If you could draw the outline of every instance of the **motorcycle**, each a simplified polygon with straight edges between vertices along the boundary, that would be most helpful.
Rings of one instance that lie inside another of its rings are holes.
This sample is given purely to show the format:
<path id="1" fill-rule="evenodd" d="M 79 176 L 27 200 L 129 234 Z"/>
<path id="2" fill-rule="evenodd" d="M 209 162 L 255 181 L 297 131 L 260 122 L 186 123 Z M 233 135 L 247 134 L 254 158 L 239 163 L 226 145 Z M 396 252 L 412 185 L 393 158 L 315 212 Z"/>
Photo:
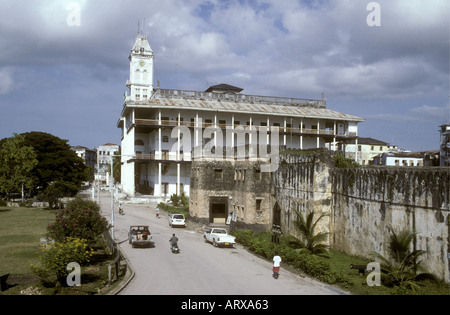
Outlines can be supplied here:
<path id="1" fill-rule="evenodd" d="M 171 249 L 172 253 L 180 253 L 180 250 L 178 246 L 176 245 L 171 245 Z"/>

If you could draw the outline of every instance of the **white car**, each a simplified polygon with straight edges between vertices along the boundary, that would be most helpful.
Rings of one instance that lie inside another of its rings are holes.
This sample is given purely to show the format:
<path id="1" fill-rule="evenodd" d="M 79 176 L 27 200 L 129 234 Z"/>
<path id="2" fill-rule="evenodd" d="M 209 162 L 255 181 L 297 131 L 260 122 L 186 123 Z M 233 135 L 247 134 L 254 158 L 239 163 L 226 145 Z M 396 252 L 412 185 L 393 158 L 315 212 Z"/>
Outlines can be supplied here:
<path id="1" fill-rule="evenodd" d="M 169 226 L 174 227 L 186 227 L 185 218 L 183 214 L 170 214 L 169 217 Z"/>
<path id="2" fill-rule="evenodd" d="M 236 243 L 235 241 L 235 237 L 230 235 L 228 235 L 227 230 L 222 228 L 210 228 L 209 230 L 204 233 L 204 236 L 205 242 L 209 242 L 213 244 L 215 247 L 220 246 L 227 246 L 234 247 L 232 246 Z"/>

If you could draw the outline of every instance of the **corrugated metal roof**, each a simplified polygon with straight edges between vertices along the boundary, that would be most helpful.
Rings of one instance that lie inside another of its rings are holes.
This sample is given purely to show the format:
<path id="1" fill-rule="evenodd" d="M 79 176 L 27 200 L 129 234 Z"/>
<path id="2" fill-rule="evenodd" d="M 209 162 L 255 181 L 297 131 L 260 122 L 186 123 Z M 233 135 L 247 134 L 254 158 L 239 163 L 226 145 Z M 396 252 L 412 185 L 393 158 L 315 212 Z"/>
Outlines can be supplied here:
<path id="1" fill-rule="evenodd" d="M 351 115 L 324 108 L 317 108 L 305 106 L 291 105 L 286 105 L 263 103 L 254 104 L 246 102 L 234 101 L 196 99 L 178 98 L 170 98 L 158 96 L 149 100 L 133 102 L 127 102 L 127 106 L 146 107 L 156 108 L 167 107 L 178 109 L 203 110 L 213 111 L 239 113 L 268 115 L 279 116 L 287 116 L 308 118 L 327 119 L 353 121 L 361 122 L 366 120 L 363 118 Z"/>

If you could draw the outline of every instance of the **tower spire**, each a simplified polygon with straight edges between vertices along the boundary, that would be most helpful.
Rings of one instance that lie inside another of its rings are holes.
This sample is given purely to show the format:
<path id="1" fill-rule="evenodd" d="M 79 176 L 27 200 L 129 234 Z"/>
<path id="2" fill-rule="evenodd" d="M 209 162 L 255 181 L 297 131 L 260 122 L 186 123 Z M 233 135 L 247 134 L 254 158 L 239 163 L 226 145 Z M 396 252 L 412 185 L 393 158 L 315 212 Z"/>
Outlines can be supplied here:
<path id="1" fill-rule="evenodd" d="M 136 101 L 141 101 L 149 99 L 153 92 L 153 76 L 154 72 L 153 65 L 154 56 L 146 35 L 141 34 L 141 22 L 139 19 L 138 30 L 138 34 L 134 45 L 129 55 L 130 65 L 130 78 L 127 82 L 127 86 L 130 90 L 130 99 Z"/>

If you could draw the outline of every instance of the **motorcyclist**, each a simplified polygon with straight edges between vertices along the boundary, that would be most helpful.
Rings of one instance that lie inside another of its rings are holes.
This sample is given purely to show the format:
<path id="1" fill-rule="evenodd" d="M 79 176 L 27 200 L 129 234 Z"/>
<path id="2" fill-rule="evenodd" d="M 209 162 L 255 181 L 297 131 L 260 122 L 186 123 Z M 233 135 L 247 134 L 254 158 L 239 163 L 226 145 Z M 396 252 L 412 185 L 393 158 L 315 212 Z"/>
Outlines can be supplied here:
<path id="1" fill-rule="evenodd" d="M 178 248 L 178 243 L 177 245 L 178 239 L 175 235 L 174 233 L 173 235 L 169 241 L 171 245 L 171 249 L 176 248 Z"/>

